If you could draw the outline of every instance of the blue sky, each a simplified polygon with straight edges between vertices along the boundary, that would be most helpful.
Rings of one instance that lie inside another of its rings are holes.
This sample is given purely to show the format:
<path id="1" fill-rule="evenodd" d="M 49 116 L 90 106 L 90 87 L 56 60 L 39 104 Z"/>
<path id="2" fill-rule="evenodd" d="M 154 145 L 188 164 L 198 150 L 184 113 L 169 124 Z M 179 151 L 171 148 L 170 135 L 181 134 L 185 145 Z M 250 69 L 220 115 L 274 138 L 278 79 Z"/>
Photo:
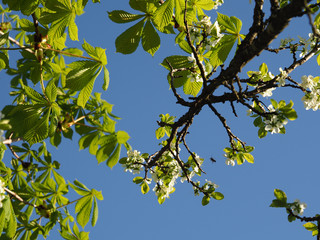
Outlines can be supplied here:
<path id="1" fill-rule="evenodd" d="M 205 108 L 195 119 L 187 140 L 193 151 L 207 160 L 204 168 L 207 173 L 201 180 L 211 180 L 220 186 L 218 190 L 224 194 L 225 199 L 221 201 L 213 201 L 204 208 L 201 204 L 201 197 L 195 197 L 191 186 L 186 183 L 177 183 L 175 193 L 161 206 L 151 190 L 147 195 L 142 195 L 138 186 L 132 183 L 133 175 L 125 172 L 119 164 L 111 170 L 103 163 L 98 165 L 96 159 L 85 150 L 79 151 L 76 136 L 73 141 L 65 139 L 58 150 L 52 149 L 53 158 L 61 163 L 61 174 L 70 181 L 78 179 L 90 188 L 101 189 L 105 200 L 99 203 L 99 218 L 96 227 L 90 230 L 90 239 L 154 239 L 219 239 L 224 240 L 243 239 L 250 240 L 261 239 L 312 239 L 311 233 L 305 230 L 299 221 L 289 223 L 284 209 L 270 208 L 274 189 L 279 188 L 286 192 L 290 202 L 297 198 L 308 205 L 305 214 L 310 217 L 320 213 L 318 183 L 318 170 L 320 166 L 318 150 L 319 146 L 319 112 L 305 111 L 301 101 L 302 93 L 291 89 L 278 89 L 272 97 L 278 100 L 294 100 L 299 119 L 286 125 L 287 134 L 283 135 L 269 134 L 265 139 L 259 139 L 252 119 L 246 116 L 246 109 L 240 106 L 236 106 L 239 117 L 235 118 L 228 104 L 217 105 L 217 109 L 226 117 L 229 125 L 235 134 L 250 145 L 255 146 L 254 155 L 255 163 L 232 167 L 226 165 L 223 155 L 223 148 L 228 146 L 228 137 L 221 124 L 212 112 Z M 114 105 L 114 113 L 122 118 L 117 125 L 117 129 L 127 131 L 131 137 L 129 143 L 136 149 L 142 152 L 152 153 L 158 150 L 158 142 L 155 138 L 156 121 L 161 113 L 179 117 L 187 110 L 175 104 L 175 99 L 170 91 L 166 78 L 167 72 L 160 64 L 167 55 L 184 54 L 174 43 L 174 36 L 161 35 L 162 46 L 153 58 L 140 47 L 131 55 L 116 53 L 114 44 L 115 38 L 132 24 L 115 24 L 108 19 L 106 11 L 119 10 L 130 10 L 128 0 L 103 1 L 99 4 L 88 4 L 85 14 L 77 18 L 80 45 L 84 39 L 94 46 L 99 46 L 106 49 L 111 82 L 108 90 L 102 94 L 106 100 Z M 246 34 L 252 20 L 253 5 L 245 1 L 228 1 L 217 11 L 230 16 L 234 15 L 243 21 L 242 34 Z M 290 65 L 289 55 L 263 54 L 243 69 L 243 77 L 249 69 L 256 71 L 261 63 L 265 62 L 271 71 L 277 74 L 279 66 L 283 68 Z M 283 37 L 306 36 L 310 30 L 305 17 L 302 25 L 294 20 L 291 25 L 285 32 Z M 301 76 L 310 74 L 317 77 L 319 68 L 314 59 L 290 75 L 300 83 Z M 8 95 L 9 78 L 1 74 L 0 100 L 3 105 L 10 103 Z M 95 90 L 102 93 L 102 79 L 96 82 Z M 218 162 L 212 164 L 209 160 L 212 155 Z M 216 13 L 210 11 L 211 20 L 215 19 Z M 57 235 L 52 234 L 48 239 L 58 239 Z M 7 161 L 11 156 L 6 152 Z"/>

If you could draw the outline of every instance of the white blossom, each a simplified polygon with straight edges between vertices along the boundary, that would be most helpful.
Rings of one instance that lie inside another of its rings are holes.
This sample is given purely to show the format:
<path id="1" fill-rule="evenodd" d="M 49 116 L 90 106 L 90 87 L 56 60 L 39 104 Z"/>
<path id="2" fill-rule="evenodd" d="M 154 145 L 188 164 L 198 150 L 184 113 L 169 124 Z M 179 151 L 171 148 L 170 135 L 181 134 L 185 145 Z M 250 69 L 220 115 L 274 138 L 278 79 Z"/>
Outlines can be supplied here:
<path id="1" fill-rule="evenodd" d="M 301 203 L 300 200 L 296 199 L 294 202 L 295 205 L 292 206 L 292 210 L 295 215 L 300 215 L 298 214 L 302 215 L 307 206 L 306 203 Z"/>
<path id="2" fill-rule="evenodd" d="M 206 179 L 205 180 L 207 184 L 205 187 L 205 190 L 207 190 L 211 187 L 215 188 L 215 189 L 219 187 L 219 186 L 211 181 L 210 181 Z"/>
<path id="3" fill-rule="evenodd" d="M 303 82 L 299 85 L 305 89 L 309 89 L 311 91 L 307 93 L 302 98 L 302 100 L 306 109 L 306 110 L 313 109 L 314 112 L 320 108 L 320 90 L 318 80 L 319 82 L 318 78 L 316 79 L 312 76 L 311 75 L 307 76 L 305 75 L 301 77 L 302 81 Z"/>
<path id="4" fill-rule="evenodd" d="M 230 158 L 227 158 L 225 162 L 227 165 L 235 166 L 235 160 Z"/>
<path id="5" fill-rule="evenodd" d="M 145 161 L 143 157 L 141 157 L 140 152 L 136 150 L 132 151 L 133 150 L 129 150 L 128 152 L 127 150 L 127 156 L 128 156 L 125 163 L 121 165 L 125 168 L 125 171 L 133 172 L 133 174 L 139 174 L 143 167 L 143 165 L 142 165 Z"/>
<path id="6" fill-rule="evenodd" d="M 200 74 L 196 72 L 197 73 L 191 72 L 191 74 L 190 74 L 186 77 L 190 78 L 190 82 L 203 82 L 203 80 Z"/>
<path id="7" fill-rule="evenodd" d="M 224 0 L 216 0 L 215 3 L 214 7 L 213 8 L 213 9 L 217 9 L 218 7 L 224 3 Z"/>
<path id="8" fill-rule="evenodd" d="M 315 86 L 314 77 L 310 75 L 308 76 L 305 75 L 301 77 L 302 81 L 303 82 L 299 85 L 302 87 L 306 89 L 310 88 L 308 89 L 312 90 Z"/>
<path id="9" fill-rule="evenodd" d="M 264 91 L 265 92 L 259 93 L 264 97 L 268 97 L 272 96 L 273 93 L 271 92 L 277 88 L 270 88 Z"/>
<path id="10" fill-rule="evenodd" d="M 266 131 L 270 131 L 272 135 L 274 133 L 279 133 L 281 128 L 288 123 L 288 121 L 287 119 L 281 120 L 277 115 L 273 115 L 270 120 L 266 120 L 264 121 L 266 125 L 265 128 Z"/>
<path id="11" fill-rule="evenodd" d="M 199 28 L 195 26 L 192 26 L 190 29 L 190 37 L 191 41 L 195 41 L 197 42 L 199 41 L 201 37 L 201 33 Z"/>
<path id="12" fill-rule="evenodd" d="M 280 87 L 281 87 L 285 85 L 285 81 L 288 75 L 286 71 L 281 68 L 279 68 L 280 73 L 278 78 L 277 79 L 279 88 Z"/>

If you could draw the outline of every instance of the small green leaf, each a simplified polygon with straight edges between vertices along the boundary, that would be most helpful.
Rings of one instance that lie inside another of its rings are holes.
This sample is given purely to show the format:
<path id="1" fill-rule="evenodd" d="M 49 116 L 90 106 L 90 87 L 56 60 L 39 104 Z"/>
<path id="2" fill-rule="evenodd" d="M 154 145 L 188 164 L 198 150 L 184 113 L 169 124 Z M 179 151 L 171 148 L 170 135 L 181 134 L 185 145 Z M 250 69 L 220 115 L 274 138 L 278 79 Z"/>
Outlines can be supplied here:
<path id="1" fill-rule="evenodd" d="M 267 136 L 267 132 L 264 127 L 265 126 L 261 127 L 260 127 L 258 131 L 258 137 L 261 138 L 265 138 L 263 137 Z"/>
<path id="2" fill-rule="evenodd" d="M 133 181 L 135 184 L 139 184 L 143 182 L 141 181 L 145 180 L 141 177 L 140 176 L 136 177 L 133 179 Z"/>
<path id="3" fill-rule="evenodd" d="M 207 205 L 210 201 L 210 197 L 206 196 L 203 196 L 202 200 L 202 204 L 203 206 Z"/>
<path id="4" fill-rule="evenodd" d="M 244 158 L 250 163 L 254 163 L 254 157 L 249 153 L 243 153 Z"/>
<path id="5" fill-rule="evenodd" d="M 276 108 L 277 110 L 278 106 L 279 106 L 277 101 L 273 99 L 270 99 L 271 103 L 275 110 Z"/>
<path id="6" fill-rule="evenodd" d="M 273 200 L 270 206 L 271 207 L 277 207 L 275 208 L 283 207 L 287 207 L 287 206 L 286 202 L 281 201 L 277 199 Z"/>
<path id="7" fill-rule="evenodd" d="M 158 139 L 162 139 L 160 138 L 164 137 L 165 133 L 165 131 L 164 127 L 160 127 L 156 130 L 155 134 L 156 132 L 156 138 Z"/>
<path id="8" fill-rule="evenodd" d="M 303 225 L 308 231 L 312 231 L 317 230 L 317 225 L 313 223 L 309 222 L 308 222 Z"/>
<path id="9" fill-rule="evenodd" d="M 219 200 L 220 200 L 224 199 L 224 195 L 222 193 L 218 192 L 213 192 L 210 194 L 214 199 Z"/>
<path id="10" fill-rule="evenodd" d="M 150 189 L 149 185 L 145 182 L 144 181 L 141 185 L 141 190 L 142 194 L 144 194 L 148 193 Z"/>
<path id="11" fill-rule="evenodd" d="M 290 110 L 285 112 L 284 113 L 284 114 L 288 119 L 292 121 L 296 119 L 297 119 L 298 116 L 297 115 L 296 111 L 293 109 Z"/>
<path id="12" fill-rule="evenodd" d="M 285 202 L 287 201 L 287 197 L 285 193 L 283 191 L 279 189 L 275 189 L 274 192 L 274 196 L 279 200 Z"/>

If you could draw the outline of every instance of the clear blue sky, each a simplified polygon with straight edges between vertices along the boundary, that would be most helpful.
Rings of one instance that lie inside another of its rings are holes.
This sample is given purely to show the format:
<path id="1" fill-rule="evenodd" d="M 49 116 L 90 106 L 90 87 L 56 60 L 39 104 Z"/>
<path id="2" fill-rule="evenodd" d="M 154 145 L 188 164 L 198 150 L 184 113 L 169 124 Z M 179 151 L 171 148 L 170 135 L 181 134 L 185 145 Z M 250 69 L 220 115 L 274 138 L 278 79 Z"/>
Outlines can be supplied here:
<path id="1" fill-rule="evenodd" d="M 193 150 L 199 155 L 207 160 L 205 166 L 206 176 L 200 180 L 211 180 L 220 186 L 218 190 L 224 194 L 225 199 L 221 201 L 213 201 L 204 208 L 201 204 L 201 197 L 195 197 L 191 186 L 186 183 L 176 185 L 176 192 L 161 206 L 151 190 L 147 195 L 142 195 L 138 186 L 132 183 L 133 175 L 125 172 L 119 164 L 111 170 L 103 163 L 98 166 L 94 156 L 90 155 L 86 150 L 79 152 L 76 137 L 73 141 L 65 140 L 59 149 L 52 152 L 53 158 L 61 163 L 61 174 L 71 182 L 76 178 L 91 188 L 102 190 L 105 200 L 99 203 L 99 217 L 97 225 L 91 230 L 90 239 L 138 239 L 142 240 L 179 239 L 216 239 L 223 240 L 244 239 L 248 240 L 291 239 L 312 239 L 311 233 L 305 230 L 299 221 L 289 223 L 284 209 L 269 208 L 273 195 L 273 190 L 278 187 L 286 192 L 290 202 L 297 198 L 308 205 L 305 214 L 310 217 L 320 212 L 319 202 L 320 194 L 318 189 L 320 161 L 319 154 L 319 112 L 308 111 L 304 110 L 300 92 L 289 89 L 278 89 L 273 97 L 278 100 L 294 100 L 299 119 L 286 125 L 287 134 L 283 135 L 270 134 L 261 141 L 257 135 L 258 129 L 253 126 L 252 119 L 246 116 L 246 109 L 236 105 L 239 118 L 234 117 L 229 105 L 220 105 L 216 108 L 227 118 L 229 125 L 238 137 L 256 148 L 254 152 L 255 164 L 245 164 L 233 167 L 226 165 L 223 155 L 223 148 L 228 146 L 228 139 L 225 130 L 212 112 L 205 110 L 195 118 L 188 141 Z M 130 144 L 139 151 L 153 153 L 158 149 L 158 142 L 155 138 L 156 121 L 161 113 L 167 113 L 179 117 L 187 110 L 175 104 L 175 99 L 170 91 L 166 78 L 167 71 L 159 65 L 166 56 L 183 53 L 174 44 L 174 36 L 161 36 L 162 43 L 160 49 L 153 58 L 140 47 L 132 55 L 123 55 L 115 52 L 114 42 L 117 36 L 133 24 L 115 24 L 108 19 L 106 11 L 119 10 L 130 10 L 127 0 L 117 1 L 103 1 L 99 4 L 88 4 L 85 14 L 77 18 L 80 45 L 84 39 L 94 46 L 99 46 L 106 49 L 111 80 L 109 88 L 103 95 L 106 100 L 114 105 L 114 113 L 122 118 L 117 125 L 117 129 L 126 131 L 131 135 Z M 241 1 L 227 1 L 218 11 L 229 16 L 234 15 L 243 21 L 242 34 L 246 34 L 252 21 L 253 5 L 247 0 Z M 266 63 L 271 71 L 277 74 L 279 67 L 286 68 L 291 62 L 289 54 L 283 57 L 272 54 L 263 54 L 242 71 L 244 77 L 247 70 L 257 70 L 262 61 Z M 310 74 L 316 77 L 319 72 L 315 59 L 293 72 L 292 76 L 296 81 L 301 82 L 301 76 Z M 300 35 L 305 37 L 310 30 L 305 18 L 303 26 L 294 20 L 291 27 L 284 33 L 283 37 Z M 3 106 L 11 101 L 6 94 L 9 84 L 9 78 L 1 74 L 0 100 Z M 102 93 L 102 79 L 96 82 L 95 90 Z M 211 155 L 218 161 L 214 164 L 208 161 Z M 210 12 L 211 20 L 215 19 L 216 13 Z M 50 235 L 48 239 L 58 239 L 57 235 Z M 11 156 L 6 152 L 7 160 Z"/>

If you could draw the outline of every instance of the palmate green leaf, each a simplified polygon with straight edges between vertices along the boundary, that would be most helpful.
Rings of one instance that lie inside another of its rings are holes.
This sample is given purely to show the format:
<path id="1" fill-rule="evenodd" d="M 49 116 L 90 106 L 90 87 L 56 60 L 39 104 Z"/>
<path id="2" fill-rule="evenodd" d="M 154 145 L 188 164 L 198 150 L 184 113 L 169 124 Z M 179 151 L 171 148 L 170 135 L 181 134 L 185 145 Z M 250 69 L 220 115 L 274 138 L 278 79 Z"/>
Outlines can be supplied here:
<path id="1" fill-rule="evenodd" d="M 232 35 L 224 35 L 220 41 L 218 45 L 217 45 L 212 49 L 212 53 L 210 56 L 209 60 L 211 64 L 213 67 L 214 68 L 223 64 L 226 60 L 231 50 L 237 39 L 238 38 Z"/>
<path id="2" fill-rule="evenodd" d="M 62 0 L 49 0 L 45 2 L 45 7 L 51 11 L 44 11 L 41 15 L 39 22 L 43 24 L 51 24 L 48 34 L 49 40 L 51 44 L 55 46 L 57 39 L 62 37 L 67 27 L 69 27 L 69 35 L 71 40 L 78 40 L 78 32 L 77 27 L 75 24 L 76 11 L 74 11 L 70 1 Z"/>
<path id="3" fill-rule="evenodd" d="M 136 14 L 132 14 L 122 10 L 115 10 L 111 12 L 108 12 L 109 19 L 116 23 L 126 23 L 134 21 L 141 18 L 145 16 L 146 15 Z"/>
<path id="4" fill-rule="evenodd" d="M 103 65 L 104 75 L 104 82 L 102 88 L 105 92 L 108 88 L 110 80 L 109 73 L 108 69 L 104 66 Z"/>
<path id="5" fill-rule="evenodd" d="M 77 202 L 75 208 L 75 212 L 77 213 L 77 217 L 76 218 L 78 223 L 83 227 L 89 222 L 92 209 L 93 196 L 89 195 L 90 196 L 84 197 Z"/>
<path id="6" fill-rule="evenodd" d="M 23 90 L 24 88 L 25 92 L 29 98 L 38 103 L 43 103 L 45 104 L 46 102 L 43 96 L 32 88 L 28 86 L 24 85 L 23 86 Z"/>
<path id="7" fill-rule="evenodd" d="M 26 31 L 27 32 L 34 32 L 35 30 L 34 24 L 29 20 L 24 18 L 22 18 L 18 20 L 20 26 L 22 30 Z"/>
<path id="8" fill-rule="evenodd" d="M 193 63 L 189 61 L 187 56 L 174 55 L 172 56 L 166 57 L 161 64 L 164 67 L 169 70 L 170 70 L 170 68 L 169 64 L 174 68 L 172 69 L 185 68 L 192 67 L 193 65 Z"/>
<path id="9" fill-rule="evenodd" d="M 202 82 L 191 82 L 189 78 L 183 86 L 183 90 L 186 95 L 191 95 L 195 97 L 198 94 L 202 87 Z"/>
<path id="10" fill-rule="evenodd" d="M 194 0 L 196 1 L 191 1 L 191 4 L 193 4 L 193 7 L 196 9 L 198 16 L 205 16 L 204 12 L 202 11 L 204 10 L 208 10 L 206 11 L 213 9 L 214 5 L 215 7 L 215 2 L 212 0 Z"/>
<path id="11" fill-rule="evenodd" d="M 101 71 L 102 69 L 100 64 L 96 62 L 90 61 L 77 61 L 70 64 L 68 65 L 74 70 L 72 70 L 67 74 L 66 79 L 66 87 L 72 90 L 77 91 L 81 90 L 80 91 L 77 102 L 78 105 L 84 107 L 86 103 L 90 97 L 93 87 L 95 80 Z"/>
<path id="12" fill-rule="evenodd" d="M 105 53 L 105 49 L 103 49 L 99 47 L 93 47 L 88 43 L 84 40 L 84 43 L 82 45 L 83 49 L 87 52 L 87 54 L 98 61 L 103 65 L 106 65 L 107 63 L 107 58 Z"/>
<path id="13" fill-rule="evenodd" d="M 6 33 L 5 33 L 1 35 L 0 36 L 0 46 L 1 46 L 7 43 L 9 35 L 9 32 L 8 32 Z"/>
<path id="14" fill-rule="evenodd" d="M 75 15 L 71 16 L 73 17 L 70 21 L 68 27 L 68 31 L 70 39 L 74 41 L 78 41 L 79 40 L 78 37 L 78 28 L 76 24 L 75 23 Z"/>
<path id="15" fill-rule="evenodd" d="M 160 38 L 158 34 L 152 25 L 149 19 L 147 21 L 143 29 L 142 36 L 142 46 L 145 51 L 149 53 L 153 56 L 160 46 Z"/>
<path id="16" fill-rule="evenodd" d="M 217 12 L 218 15 L 217 20 L 219 24 L 220 25 L 224 27 L 227 31 L 228 33 L 235 34 L 239 33 L 240 29 L 238 32 L 238 30 L 231 19 L 230 18 L 229 16 L 222 14 Z"/>
<path id="17" fill-rule="evenodd" d="M 3 231 L 5 234 L 9 239 L 13 238 L 16 232 L 17 226 L 17 222 L 13 207 L 10 199 L 6 197 L 2 202 L 3 205 L 1 210 L 0 211 L 3 211 L 5 216 L 4 218 L 5 218 L 4 222 Z M 0 216 L 3 216 L 2 213 Z M 0 234 L 1 235 L 2 231 Z"/>
<path id="18" fill-rule="evenodd" d="M 184 26 L 184 17 L 185 1 L 183 0 L 175 0 L 175 19 L 180 27 Z"/>
<path id="19" fill-rule="evenodd" d="M 0 238 L 3 232 L 4 227 L 7 221 L 6 220 L 5 212 L 6 212 L 3 207 L 0 209 Z M 8 200 L 6 197 L 3 201 L 3 204 L 5 201 L 9 201 Z"/>
<path id="20" fill-rule="evenodd" d="M 32 145 L 41 141 L 47 138 L 49 130 L 49 119 L 50 115 L 48 110 L 47 113 L 40 119 L 38 121 L 34 126 L 25 133 L 23 138 L 31 145 Z"/>
<path id="21" fill-rule="evenodd" d="M 98 212 L 99 214 L 98 209 L 98 207 L 96 198 L 92 199 L 94 200 L 93 206 L 93 210 L 91 222 L 91 225 L 94 226 L 96 225 L 98 218 Z"/>
<path id="22" fill-rule="evenodd" d="M 47 96 L 50 102 L 55 102 L 57 95 L 57 88 L 55 84 L 55 81 L 53 80 L 51 80 L 47 85 L 45 89 L 46 96 Z"/>
<path id="23" fill-rule="evenodd" d="M 9 61 L 8 57 L 5 53 L 1 52 L 0 53 L 0 70 L 3 69 L 7 68 L 9 65 Z"/>
<path id="24" fill-rule="evenodd" d="M 116 148 L 112 154 L 108 159 L 107 162 L 107 166 L 108 166 L 112 169 L 118 162 L 119 161 L 121 148 L 121 144 L 118 144 Z"/>
<path id="25" fill-rule="evenodd" d="M 84 108 L 91 95 L 93 89 L 94 83 L 97 77 L 100 73 L 102 68 L 100 67 L 99 71 L 94 74 L 91 78 L 91 79 L 88 83 L 79 93 L 77 100 L 77 105 L 82 107 Z"/>
<path id="26" fill-rule="evenodd" d="M 130 137 L 127 132 L 123 131 L 118 131 L 116 134 L 118 143 L 123 144 L 125 144 L 130 138 Z"/>
<path id="27" fill-rule="evenodd" d="M 95 137 L 99 134 L 98 131 L 97 131 L 90 133 L 81 137 L 79 140 L 78 145 L 79 143 L 79 150 L 85 149 L 85 148 L 89 147 L 89 146 Z"/>
<path id="28" fill-rule="evenodd" d="M 190 71 L 188 70 L 184 70 L 182 71 L 177 71 L 173 73 L 173 85 L 175 88 L 179 88 L 183 86 L 186 82 L 188 79 L 188 75 L 189 77 Z M 172 87 L 171 84 L 171 77 L 170 73 L 168 73 L 167 78 L 168 82 L 170 86 L 170 88 Z"/>
<path id="29" fill-rule="evenodd" d="M 192 52 L 192 50 L 187 41 L 185 40 L 186 36 L 185 32 L 182 31 L 182 32 L 177 35 L 175 39 L 175 43 L 178 44 L 181 49 L 187 53 L 191 54 Z"/>
<path id="30" fill-rule="evenodd" d="M 159 31 L 164 32 L 166 27 L 171 24 L 173 14 L 174 4 L 175 3 L 174 0 L 167 0 L 155 11 L 153 17 L 153 21 Z"/>
<path id="31" fill-rule="evenodd" d="M 20 0 L 20 8 L 21 12 L 25 15 L 31 15 L 37 8 L 40 2 L 39 0 Z"/>
<path id="32" fill-rule="evenodd" d="M 77 180 L 76 179 L 73 183 L 75 184 L 73 184 L 69 182 L 68 182 L 70 187 L 75 191 L 76 191 L 76 193 L 82 196 L 88 196 L 86 195 L 90 194 L 90 190 L 83 184 L 81 183 Z"/>
<path id="33" fill-rule="evenodd" d="M 159 1 L 138 0 L 130 0 L 129 3 L 131 7 L 132 8 L 139 11 L 146 13 L 150 13 L 154 12 L 159 5 L 161 5 L 157 2 Z"/>
<path id="34" fill-rule="evenodd" d="M 109 158 L 116 147 L 117 143 L 118 142 L 114 141 L 107 144 L 98 149 L 96 153 L 96 157 L 98 162 L 99 163 L 103 162 Z"/>
<path id="35" fill-rule="evenodd" d="M 139 22 L 133 26 L 128 29 L 120 35 L 117 38 L 115 42 L 116 47 L 116 51 L 125 54 L 130 54 L 134 52 L 137 48 L 139 44 L 141 37 L 142 32 L 145 19 L 144 19 Z"/>

